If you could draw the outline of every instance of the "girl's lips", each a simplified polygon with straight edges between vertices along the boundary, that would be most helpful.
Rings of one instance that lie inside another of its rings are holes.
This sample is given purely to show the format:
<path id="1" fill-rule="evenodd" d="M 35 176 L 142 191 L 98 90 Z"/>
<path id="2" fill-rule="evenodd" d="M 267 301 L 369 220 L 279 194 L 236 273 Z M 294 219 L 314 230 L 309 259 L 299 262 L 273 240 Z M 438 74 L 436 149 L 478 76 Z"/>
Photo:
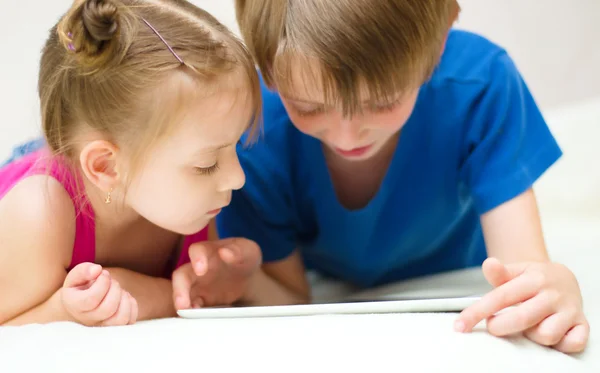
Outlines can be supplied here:
<path id="1" fill-rule="evenodd" d="M 222 208 L 219 208 L 217 209 L 212 210 L 206 213 L 209 215 L 218 215 L 222 210 Z"/>

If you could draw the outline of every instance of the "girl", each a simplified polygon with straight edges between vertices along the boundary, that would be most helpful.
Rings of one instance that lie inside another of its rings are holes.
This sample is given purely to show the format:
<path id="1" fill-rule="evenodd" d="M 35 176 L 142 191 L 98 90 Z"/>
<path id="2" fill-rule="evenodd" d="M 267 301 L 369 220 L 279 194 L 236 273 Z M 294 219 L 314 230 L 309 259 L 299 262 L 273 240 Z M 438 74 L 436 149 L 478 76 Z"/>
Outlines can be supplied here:
<path id="1" fill-rule="evenodd" d="M 230 202 L 232 190 L 241 188 L 245 179 L 236 154 L 236 143 L 249 125 L 254 129 L 260 106 L 259 82 L 252 59 L 239 41 L 209 14 L 182 0 L 149 1 L 129 0 L 77 0 L 51 31 L 42 53 L 39 82 L 43 129 L 47 146 L 15 160 L 0 170 L 0 295 L 0 324 L 13 325 L 68 320 L 87 325 L 122 325 L 175 314 L 169 277 L 174 268 L 186 262 L 188 245 L 207 238 L 207 224 Z"/>
<path id="2" fill-rule="evenodd" d="M 503 49 L 479 36 L 449 29 L 460 11 L 456 0 L 308 0 L 304 1 L 236 0 L 237 16 L 243 36 L 255 58 L 263 76 L 265 140 L 250 149 L 242 149 L 239 156 L 248 180 L 244 189 L 234 192 L 232 203 L 217 219 L 220 236 L 242 236 L 255 240 L 261 247 L 265 263 L 261 270 L 245 277 L 250 289 L 241 299 L 258 304 L 302 303 L 310 300 L 305 267 L 365 288 L 428 274 L 481 265 L 488 281 L 497 288 L 460 315 L 455 326 L 458 331 L 470 331 L 478 322 L 488 318 L 487 329 L 499 337 L 521 332 L 534 341 L 569 353 L 584 349 L 589 333 L 578 284 L 572 273 L 560 264 L 549 262 L 532 185 L 562 154 L 515 65 Z M 205 258 L 212 252 L 210 245 L 197 245 L 190 254 L 200 281 L 206 274 Z M 495 313 L 510 306 L 517 307 L 494 317 Z M 223 272 L 217 260 L 213 270 Z"/>

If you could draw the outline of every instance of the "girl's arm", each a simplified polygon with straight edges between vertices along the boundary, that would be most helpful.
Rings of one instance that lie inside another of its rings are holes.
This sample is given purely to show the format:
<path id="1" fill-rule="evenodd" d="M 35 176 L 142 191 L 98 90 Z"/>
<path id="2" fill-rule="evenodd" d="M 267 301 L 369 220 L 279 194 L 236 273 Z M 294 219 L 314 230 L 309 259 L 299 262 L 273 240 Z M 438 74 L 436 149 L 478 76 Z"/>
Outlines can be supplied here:
<path id="1" fill-rule="evenodd" d="M 111 278 L 117 281 L 121 287 L 131 294 L 137 301 L 139 311 L 137 321 L 147 320 L 160 318 L 175 317 L 176 315 L 172 300 L 172 288 L 171 281 L 161 278 L 156 278 L 125 269 L 119 268 L 107 268 Z M 60 321 L 71 321 L 78 322 L 64 307 L 61 298 L 61 288 L 46 300 L 40 304 L 12 319 L 7 321 L 3 325 L 7 326 L 37 323 L 41 324 Z"/>
<path id="2" fill-rule="evenodd" d="M 117 280 L 123 289 L 130 293 L 137 300 L 139 311 L 137 319 L 139 321 L 161 318 L 175 317 L 176 313 L 173 302 L 171 281 L 165 278 L 153 277 L 126 269 L 120 268 L 106 268 L 113 279 Z"/>
<path id="3" fill-rule="evenodd" d="M 16 317 L 5 322 L 0 325 L 9 326 L 17 326 L 31 324 L 44 324 L 52 322 L 67 321 L 76 321 L 66 310 L 63 306 L 60 294 L 60 288 L 49 299 Z"/>
<path id="4" fill-rule="evenodd" d="M 61 306 L 60 297 L 54 296 L 62 286 L 67 274 L 65 269 L 70 262 L 75 234 L 75 212 L 70 198 L 64 189 L 56 180 L 43 176 L 33 176 L 22 181 L 0 200 L 0 293 L 2 297 L 0 304 L 0 325 L 5 324 L 12 320 L 11 324 L 38 323 L 69 320 L 68 314 Z"/>
<path id="5" fill-rule="evenodd" d="M 40 175 L 27 178 L 22 181 L 0 200 L 0 293 L 2 297 L 0 304 L 0 325 L 19 325 L 60 321 L 73 321 L 87 325 L 123 325 L 134 322 L 137 317 L 137 303 L 121 286 L 120 282 L 99 266 L 91 263 L 81 263 L 68 273 L 66 269 L 70 264 L 75 235 L 75 211 L 71 199 L 60 183 L 49 177 Z M 122 281 L 129 281 L 124 275 Z"/>

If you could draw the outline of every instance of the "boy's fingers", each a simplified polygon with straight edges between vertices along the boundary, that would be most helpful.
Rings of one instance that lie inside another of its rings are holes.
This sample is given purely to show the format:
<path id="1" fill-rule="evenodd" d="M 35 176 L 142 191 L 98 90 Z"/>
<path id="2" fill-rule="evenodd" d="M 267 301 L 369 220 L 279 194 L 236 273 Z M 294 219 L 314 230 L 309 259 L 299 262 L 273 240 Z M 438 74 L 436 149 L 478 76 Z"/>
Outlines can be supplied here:
<path id="1" fill-rule="evenodd" d="M 260 265 L 262 258 L 260 250 L 257 244 L 249 240 L 237 239 L 233 239 L 218 250 L 219 256 L 227 265 L 235 265 L 257 267 Z"/>
<path id="2" fill-rule="evenodd" d="M 553 346 L 559 343 L 561 340 L 574 325 L 573 319 L 566 314 L 559 312 L 550 316 L 534 327 L 526 331 L 524 334 L 527 338 L 541 345 L 548 346 Z"/>
<path id="3" fill-rule="evenodd" d="M 455 330 L 461 332 L 469 332 L 480 322 L 492 316 L 498 312 L 508 307 L 515 305 L 528 299 L 534 296 L 538 289 L 537 283 L 524 276 L 520 276 L 489 292 L 477 302 L 466 309 L 462 311 L 455 323 Z"/>
<path id="4" fill-rule="evenodd" d="M 500 286 L 509 281 L 510 281 L 510 276 L 505 266 L 498 260 L 494 258 L 487 258 L 482 265 L 482 271 L 487 281 L 495 288 Z"/>
<path id="5" fill-rule="evenodd" d="M 483 262 L 482 269 L 483 273 L 487 281 L 494 287 L 498 287 L 509 281 L 510 281 L 523 274 L 526 269 L 530 266 L 530 263 L 525 262 L 521 263 L 516 263 L 505 265 L 495 258 L 488 258 Z"/>
<path id="6" fill-rule="evenodd" d="M 487 323 L 487 330 L 493 335 L 501 337 L 511 335 L 528 330 L 541 322 L 553 313 L 553 304 L 542 296 L 537 296 L 528 300 L 511 310 L 490 318 Z"/>
<path id="7" fill-rule="evenodd" d="M 564 353 L 576 353 L 581 352 L 585 349 L 589 336 L 590 329 L 588 323 L 584 322 L 575 326 L 569 331 L 566 334 L 557 345 L 554 346 L 554 348 Z"/>
<path id="8" fill-rule="evenodd" d="M 194 299 L 192 303 L 192 308 L 197 309 L 202 308 L 204 305 L 204 301 L 202 298 L 198 297 L 199 298 L 194 298 Z"/>
<path id="9" fill-rule="evenodd" d="M 221 259 L 227 264 L 234 264 L 237 262 L 242 260 L 242 258 L 239 254 L 239 253 L 234 247 L 230 246 L 227 247 L 219 248 L 218 252 Z"/>

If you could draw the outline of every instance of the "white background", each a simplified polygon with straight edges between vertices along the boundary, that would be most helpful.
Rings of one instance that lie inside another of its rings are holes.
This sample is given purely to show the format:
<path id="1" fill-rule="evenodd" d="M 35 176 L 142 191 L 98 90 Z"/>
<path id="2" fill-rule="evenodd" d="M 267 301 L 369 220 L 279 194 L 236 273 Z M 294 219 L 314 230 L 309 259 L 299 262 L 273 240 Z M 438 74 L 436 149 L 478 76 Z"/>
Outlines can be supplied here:
<path id="1" fill-rule="evenodd" d="M 600 0 L 461 0 L 462 12 L 458 26 L 479 32 L 506 47 L 516 61 L 542 108 L 548 108 L 595 96 L 600 94 Z M 0 157 L 4 156 L 11 145 L 37 133 L 39 126 L 39 118 L 36 91 L 36 82 L 40 50 L 49 29 L 57 19 L 71 4 L 71 0 L 0 0 L 0 114 Z M 230 0 L 194 0 L 193 2 L 213 13 L 227 25 L 236 29 L 232 4 Z"/>
<path id="2" fill-rule="evenodd" d="M 459 336 L 449 330 L 454 315 L 403 315 L 372 317 L 361 317 L 282 320 L 216 323 L 188 323 L 178 320 L 136 326 L 130 329 L 85 329 L 72 325 L 0 330 L 1 362 L 15 363 L 25 369 L 28 364 L 46 365 L 45 371 L 98 371 L 113 363 L 110 371 L 139 370 L 144 366 L 158 368 L 172 367 L 172 362 L 197 370 L 213 366 L 245 368 L 251 358 L 267 371 L 307 371 L 312 360 L 303 356 L 326 356 L 333 365 L 348 371 L 377 366 L 390 368 L 396 364 L 419 364 L 423 371 L 532 371 L 533 367 L 544 372 L 573 370 L 567 357 L 520 340 L 499 340 L 480 332 L 471 336 Z M 593 332 L 600 322 L 600 303 L 593 299 L 600 291 L 597 268 L 600 258 L 600 153 L 597 147 L 600 133 L 600 0 L 461 0 L 462 11 L 459 27 L 476 31 L 503 45 L 514 58 L 542 109 L 549 114 L 549 123 L 565 152 L 565 158 L 542 179 L 538 189 L 548 247 L 553 259 L 565 263 L 576 273 L 581 284 Z M 36 86 L 39 55 L 48 30 L 71 4 L 71 0 L 0 0 L 0 159 L 7 155 L 12 146 L 38 133 L 39 119 Z M 235 28 L 231 0 L 195 0 L 194 2 L 212 12 L 226 24 Z M 600 366 L 598 339 L 594 333 L 585 361 Z M 393 357 L 396 352 L 403 354 L 400 361 Z M 278 369 L 267 369 L 281 362 Z M 98 356 L 111 356 L 106 361 Z M 575 107 L 560 108 L 574 103 Z"/>

